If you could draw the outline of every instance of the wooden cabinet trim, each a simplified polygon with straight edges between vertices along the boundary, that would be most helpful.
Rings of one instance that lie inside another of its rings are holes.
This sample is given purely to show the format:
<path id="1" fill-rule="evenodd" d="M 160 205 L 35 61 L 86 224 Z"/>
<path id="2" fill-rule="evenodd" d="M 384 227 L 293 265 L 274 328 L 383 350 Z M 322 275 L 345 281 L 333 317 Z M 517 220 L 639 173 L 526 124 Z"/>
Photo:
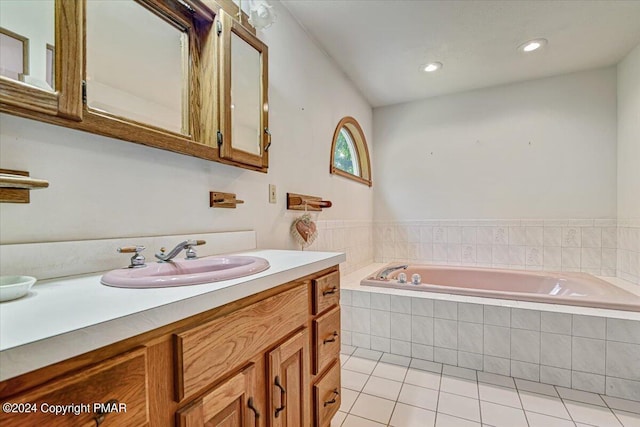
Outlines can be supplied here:
<path id="1" fill-rule="evenodd" d="M 82 116 L 82 102 L 81 85 L 83 65 L 83 51 L 82 47 L 83 33 L 83 1 L 55 0 L 54 6 L 55 36 L 55 89 L 51 92 L 0 76 L 0 101 L 2 105 L 1 110 L 11 113 L 23 109 L 26 117 L 38 119 L 42 115 L 50 117 L 60 116 L 72 120 L 80 120 Z"/>
<path id="2" fill-rule="evenodd" d="M 58 114 L 63 117 L 77 121 L 82 119 L 82 81 L 84 69 L 84 1 L 57 0 L 55 9 L 56 21 L 56 30 L 55 34 L 56 52 L 55 70 L 56 88 L 58 92 Z"/>
<path id="3" fill-rule="evenodd" d="M 70 419 L 75 423 L 91 423 L 95 416 L 93 403 L 106 403 L 114 398 L 118 405 L 122 403 L 127 405 L 125 412 L 108 413 L 105 417 L 108 425 L 137 426 L 148 425 L 149 421 L 148 373 L 146 349 L 139 348 L 50 382 L 30 391 L 8 398 L 8 400 L 17 403 L 21 402 L 54 405 L 89 404 L 89 410 L 84 410 L 77 416 L 72 413 L 62 416 L 45 412 L 41 408 L 34 414 L 20 414 L 0 412 L 0 424 L 7 427 L 25 425 L 25 416 L 34 425 L 47 425 L 53 427 L 70 425 Z"/>
<path id="4" fill-rule="evenodd" d="M 249 408 L 254 402 L 256 387 L 256 377 L 257 373 L 254 364 L 250 364 L 230 378 L 208 391 L 203 397 L 198 399 L 192 404 L 177 412 L 178 427 L 195 427 L 207 425 L 220 414 L 229 409 L 230 406 L 236 403 L 240 412 L 237 416 L 241 421 L 243 426 L 255 426 L 258 421 L 256 413 Z"/>
<path id="5" fill-rule="evenodd" d="M 284 336 L 299 327 L 306 324 L 308 289 L 302 286 L 278 294 L 197 327 L 175 335 L 176 353 L 176 389 L 176 398 L 178 402 L 186 397 L 195 393 L 212 383 L 225 373 L 236 368 L 244 363 L 255 354 L 266 348 L 279 338 Z M 209 351 L 212 347 L 216 351 Z"/>
<path id="6" fill-rule="evenodd" d="M 222 26 L 222 33 L 219 39 L 218 51 L 219 55 L 219 94 L 220 128 L 223 140 L 220 150 L 220 157 L 247 165 L 264 169 L 268 168 L 268 150 L 266 150 L 269 135 L 265 131 L 268 127 L 268 47 L 253 34 L 235 20 L 227 13 L 222 10 L 218 18 Z M 262 104 L 260 129 L 261 135 L 261 154 L 257 155 L 234 148 L 232 142 L 233 136 L 231 123 L 232 119 L 231 98 L 231 36 L 234 33 L 260 53 L 261 69 L 261 98 Z"/>

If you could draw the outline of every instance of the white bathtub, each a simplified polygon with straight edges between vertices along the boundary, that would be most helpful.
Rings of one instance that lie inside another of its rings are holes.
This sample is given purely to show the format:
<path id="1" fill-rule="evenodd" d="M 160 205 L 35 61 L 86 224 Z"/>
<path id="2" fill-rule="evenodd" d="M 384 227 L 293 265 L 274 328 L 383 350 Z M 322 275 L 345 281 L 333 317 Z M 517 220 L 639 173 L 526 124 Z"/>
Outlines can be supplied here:
<path id="1" fill-rule="evenodd" d="M 409 265 L 407 269 L 400 269 L 388 274 L 387 279 L 379 279 L 380 273 L 395 264 L 391 264 L 362 280 L 360 285 L 442 293 L 559 304 L 640 312 L 640 297 L 587 273 L 543 272 L 516 270 L 422 265 Z M 409 283 L 413 274 L 420 274 L 422 284 L 414 285 L 410 283 L 400 284 L 397 279 L 399 273 L 405 273 Z"/>

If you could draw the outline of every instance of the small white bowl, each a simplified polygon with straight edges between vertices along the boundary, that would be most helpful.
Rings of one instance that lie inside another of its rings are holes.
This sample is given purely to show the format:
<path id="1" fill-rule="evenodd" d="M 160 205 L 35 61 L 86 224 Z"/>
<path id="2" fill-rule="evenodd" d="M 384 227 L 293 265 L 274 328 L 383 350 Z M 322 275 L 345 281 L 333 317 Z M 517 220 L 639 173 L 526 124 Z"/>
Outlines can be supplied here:
<path id="1" fill-rule="evenodd" d="M 20 298 L 26 295 L 36 281 L 36 278 L 28 276 L 0 276 L 0 302 L 8 301 Z"/>

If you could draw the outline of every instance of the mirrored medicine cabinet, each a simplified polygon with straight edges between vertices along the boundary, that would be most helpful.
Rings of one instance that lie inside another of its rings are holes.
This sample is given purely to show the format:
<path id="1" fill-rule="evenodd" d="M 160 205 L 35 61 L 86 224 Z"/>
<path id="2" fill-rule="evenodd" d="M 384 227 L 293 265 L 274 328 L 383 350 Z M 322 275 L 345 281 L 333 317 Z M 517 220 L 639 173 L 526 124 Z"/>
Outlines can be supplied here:
<path id="1" fill-rule="evenodd" d="M 41 0 L 37 2 L 1 0 L 0 9 L 0 111 L 25 117 L 263 172 L 267 172 L 270 135 L 268 128 L 268 68 L 267 46 L 260 42 L 232 0 Z"/>
<path id="2" fill-rule="evenodd" d="M 257 167 L 268 167 L 268 152 L 271 137 L 268 126 L 268 48 L 228 14 L 221 10 L 220 17 L 222 36 L 219 40 L 220 64 L 220 110 L 222 143 L 220 156 L 242 163 Z M 229 140 L 229 144 L 224 144 L 224 138 Z"/>

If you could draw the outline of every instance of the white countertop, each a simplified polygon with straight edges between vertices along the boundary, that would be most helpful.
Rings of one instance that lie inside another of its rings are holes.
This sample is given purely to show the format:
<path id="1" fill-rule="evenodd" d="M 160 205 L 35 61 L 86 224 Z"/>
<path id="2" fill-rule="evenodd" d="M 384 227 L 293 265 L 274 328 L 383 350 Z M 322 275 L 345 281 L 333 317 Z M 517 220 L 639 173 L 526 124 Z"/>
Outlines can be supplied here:
<path id="1" fill-rule="evenodd" d="M 338 264 L 346 260 L 344 253 L 276 250 L 257 250 L 240 254 L 266 258 L 271 265 L 268 270 L 247 277 L 208 284 L 156 289 L 129 289 L 109 287 L 100 284 L 101 274 L 83 275 L 44 281 L 36 283 L 27 297 L 0 304 L 0 381 L 70 358 L 160 327 L 274 287 Z"/>

